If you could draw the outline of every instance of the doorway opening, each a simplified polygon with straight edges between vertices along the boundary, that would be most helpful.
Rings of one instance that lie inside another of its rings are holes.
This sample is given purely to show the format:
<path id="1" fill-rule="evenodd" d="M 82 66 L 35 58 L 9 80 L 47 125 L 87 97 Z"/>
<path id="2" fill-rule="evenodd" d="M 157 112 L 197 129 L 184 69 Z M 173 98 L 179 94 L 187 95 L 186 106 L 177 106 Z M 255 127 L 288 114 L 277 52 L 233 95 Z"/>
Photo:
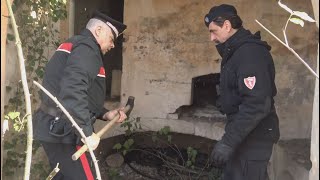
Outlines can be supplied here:
<path id="1" fill-rule="evenodd" d="M 90 17 L 90 15 L 93 11 L 97 10 L 120 22 L 123 22 L 124 0 L 89 0 L 91 1 L 83 0 L 77 0 L 75 4 L 75 15 L 74 28 L 75 34 L 79 34 L 85 27 Z M 106 95 L 105 100 L 120 101 L 121 82 L 122 68 L 122 51 L 123 35 L 120 35 L 115 43 L 115 48 L 111 49 L 103 58 L 103 62 L 106 73 Z"/>

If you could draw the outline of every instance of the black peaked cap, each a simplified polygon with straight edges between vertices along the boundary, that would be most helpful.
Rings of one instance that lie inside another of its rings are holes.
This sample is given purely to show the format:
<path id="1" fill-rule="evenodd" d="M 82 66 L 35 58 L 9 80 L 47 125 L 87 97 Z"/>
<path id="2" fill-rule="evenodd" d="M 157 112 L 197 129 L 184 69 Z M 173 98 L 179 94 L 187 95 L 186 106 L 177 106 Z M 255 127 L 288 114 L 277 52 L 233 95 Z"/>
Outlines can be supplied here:
<path id="1" fill-rule="evenodd" d="M 95 18 L 100 20 L 104 22 L 110 27 L 115 38 L 115 39 L 124 32 L 127 27 L 126 25 L 114 19 L 113 19 L 105 14 L 102 13 L 96 10 L 96 11 L 93 12 L 91 18 Z"/>

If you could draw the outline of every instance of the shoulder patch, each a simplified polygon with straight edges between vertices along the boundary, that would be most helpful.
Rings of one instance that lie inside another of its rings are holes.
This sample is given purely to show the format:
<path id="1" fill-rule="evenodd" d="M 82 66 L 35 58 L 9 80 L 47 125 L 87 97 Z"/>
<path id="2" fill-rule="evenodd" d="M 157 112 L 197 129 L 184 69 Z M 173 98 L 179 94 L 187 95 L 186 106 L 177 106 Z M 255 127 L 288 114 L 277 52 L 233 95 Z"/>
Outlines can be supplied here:
<path id="1" fill-rule="evenodd" d="M 61 51 L 69 53 L 71 53 L 72 48 L 73 44 L 71 43 L 62 43 L 58 48 L 56 51 Z"/>
<path id="2" fill-rule="evenodd" d="M 103 77 L 105 78 L 106 77 L 105 72 L 105 71 L 104 67 L 100 67 L 99 74 L 96 76 Z"/>
<path id="3" fill-rule="evenodd" d="M 251 91 L 254 87 L 256 82 L 256 77 L 254 76 L 252 77 L 250 77 L 244 78 L 244 83 L 248 89 L 249 88 Z"/>

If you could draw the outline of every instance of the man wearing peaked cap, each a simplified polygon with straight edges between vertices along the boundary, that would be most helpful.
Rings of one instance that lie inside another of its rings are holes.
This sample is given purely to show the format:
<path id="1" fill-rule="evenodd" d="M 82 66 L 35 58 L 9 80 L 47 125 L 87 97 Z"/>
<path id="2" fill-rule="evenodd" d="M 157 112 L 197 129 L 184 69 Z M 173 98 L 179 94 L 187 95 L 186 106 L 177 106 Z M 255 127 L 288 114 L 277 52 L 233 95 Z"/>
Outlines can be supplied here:
<path id="1" fill-rule="evenodd" d="M 88 22 L 85 29 L 78 35 L 72 37 L 60 45 L 46 66 L 45 73 L 42 84 L 48 91 L 52 93 L 67 110 L 87 137 L 88 146 L 95 150 L 101 140 L 94 132 L 93 125 L 96 119 L 107 120 L 113 119 L 116 114 L 121 114 L 118 122 L 122 122 L 126 117 L 122 108 L 109 111 L 103 107 L 106 94 L 106 86 L 105 79 L 107 75 L 103 63 L 103 55 L 115 47 L 115 41 L 123 32 L 126 28 L 126 25 L 111 18 L 106 15 L 96 11 Z M 41 97 L 41 105 L 34 115 L 34 136 L 36 140 L 40 141 L 47 155 L 51 167 L 55 168 L 58 162 L 60 170 L 54 178 L 57 180 L 91 180 L 95 179 L 91 169 L 92 163 L 87 162 L 89 157 L 86 153 L 77 161 L 73 161 L 71 157 L 76 151 L 77 147 L 82 144 L 80 135 L 64 114 L 50 98 L 42 92 Z"/>
<path id="2" fill-rule="evenodd" d="M 226 115 L 227 119 L 224 134 L 220 141 L 215 144 L 210 157 L 211 164 L 224 168 L 223 180 L 266 180 L 267 176 L 267 167 L 272 151 L 273 145 L 279 140 L 279 124 L 274 102 L 274 97 L 277 92 L 275 82 L 275 69 L 272 57 L 270 53 L 271 48 L 266 42 L 261 40 L 260 33 L 253 34 L 242 26 L 242 21 L 233 5 L 222 4 L 211 8 L 204 18 L 204 22 L 210 33 L 210 40 L 214 42 L 219 53 L 222 58 L 220 77 L 220 91 L 219 99 L 220 111 Z"/>

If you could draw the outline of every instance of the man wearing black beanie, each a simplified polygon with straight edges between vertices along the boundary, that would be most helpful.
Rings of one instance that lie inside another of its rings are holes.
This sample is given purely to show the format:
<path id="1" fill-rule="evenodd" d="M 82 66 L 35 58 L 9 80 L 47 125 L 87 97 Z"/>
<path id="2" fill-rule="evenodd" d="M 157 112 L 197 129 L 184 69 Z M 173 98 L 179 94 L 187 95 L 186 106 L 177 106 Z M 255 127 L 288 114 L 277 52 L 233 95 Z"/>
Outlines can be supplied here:
<path id="1" fill-rule="evenodd" d="M 227 121 L 224 134 L 221 140 L 215 145 L 211 154 L 210 160 L 213 164 L 224 168 L 223 180 L 265 180 L 267 177 L 267 167 L 272 151 L 273 146 L 278 140 L 280 135 L 278 118 L 274 104 L 274 97 L 277 92 L 275 84 L 275 70 L 273 60 L 270 52 L 271 48 L 266 42 L 262 41 L 259 32 L 253 34 L 242 27 L 242 21 L 238 14 L 234 6 L 224 4 L 212 7 L 209 12 L 204 18 L 205 24 L 209 29 L 211 41 L 215 42 L 216 47 L 221 57 L 222 57 L 220 79 L 220 94 L 219 101 L 221 104 L 220 111 L 227 115 Z"/>

